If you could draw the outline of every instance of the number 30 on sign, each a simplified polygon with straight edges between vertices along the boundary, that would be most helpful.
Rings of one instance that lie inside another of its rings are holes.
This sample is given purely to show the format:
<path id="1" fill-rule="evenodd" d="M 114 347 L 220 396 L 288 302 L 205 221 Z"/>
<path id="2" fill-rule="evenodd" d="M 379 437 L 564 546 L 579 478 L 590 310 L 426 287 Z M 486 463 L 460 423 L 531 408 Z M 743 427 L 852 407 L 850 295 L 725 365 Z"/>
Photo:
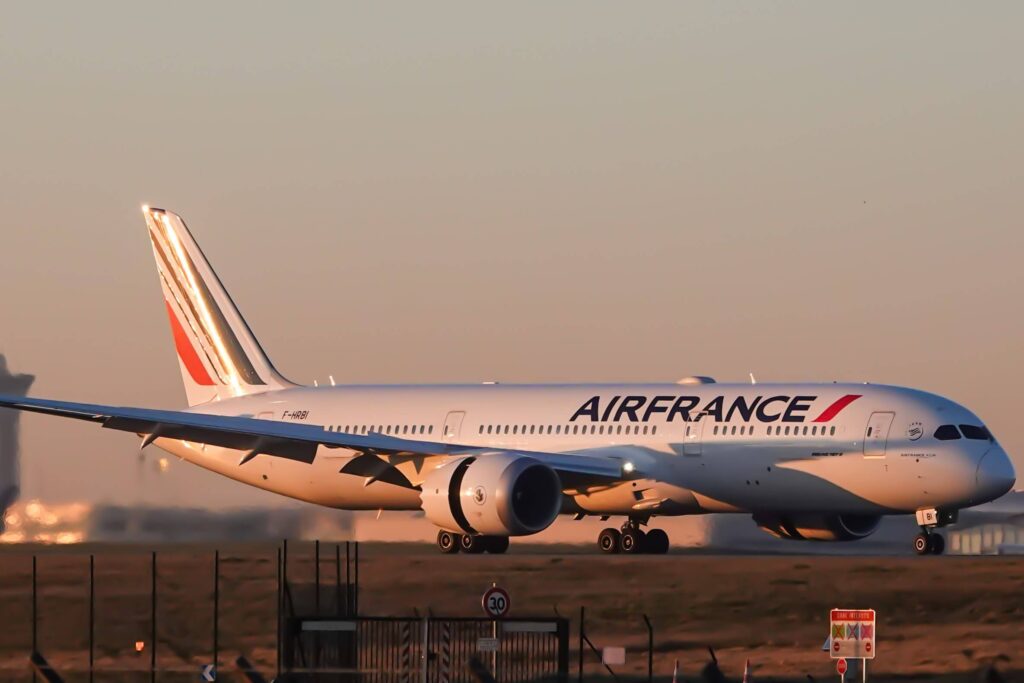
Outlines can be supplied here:
<path id="1" fill-rule="evenodd" d="M 482 606 L 486 615 L 492 618 L 502 618 L 506 616 L 510 608 L 510 601 L 509 594 L 503 589 L 494 585 L 484 593 L 482 599 Z"/>

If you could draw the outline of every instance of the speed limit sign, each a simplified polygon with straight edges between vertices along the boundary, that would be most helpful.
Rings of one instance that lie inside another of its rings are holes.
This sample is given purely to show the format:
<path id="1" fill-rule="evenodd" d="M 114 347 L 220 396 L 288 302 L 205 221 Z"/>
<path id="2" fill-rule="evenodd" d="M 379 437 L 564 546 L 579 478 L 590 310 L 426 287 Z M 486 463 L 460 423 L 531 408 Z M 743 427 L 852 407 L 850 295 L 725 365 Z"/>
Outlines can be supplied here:
<path id="1" fill-rule="evenodd" d="M 482 601 L 482 606 L 485 613 L 488 617 L 495 618 L 502 618 L 506 616 L 510 608 L 510 600 L 508 592 L 501 588 L 496 586 L 492 586 L 483 594 Z"/>

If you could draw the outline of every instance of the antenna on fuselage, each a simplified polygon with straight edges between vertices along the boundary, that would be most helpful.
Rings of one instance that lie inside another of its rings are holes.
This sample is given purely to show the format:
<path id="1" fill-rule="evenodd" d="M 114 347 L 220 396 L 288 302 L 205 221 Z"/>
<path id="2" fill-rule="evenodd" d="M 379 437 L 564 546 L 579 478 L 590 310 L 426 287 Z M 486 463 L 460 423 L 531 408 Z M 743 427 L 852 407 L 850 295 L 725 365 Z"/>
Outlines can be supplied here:
<path id="1" fill-rule="evenodd" d="M 752 385 L 757 383 L 754 375 L 751 371 L 749 374 L 751 382 Z"/>
<path id="2" fill-rule="evenodd" d="M 329 375 L 330 384 L 332 387 L 336 385 L 333 375 Z"/>

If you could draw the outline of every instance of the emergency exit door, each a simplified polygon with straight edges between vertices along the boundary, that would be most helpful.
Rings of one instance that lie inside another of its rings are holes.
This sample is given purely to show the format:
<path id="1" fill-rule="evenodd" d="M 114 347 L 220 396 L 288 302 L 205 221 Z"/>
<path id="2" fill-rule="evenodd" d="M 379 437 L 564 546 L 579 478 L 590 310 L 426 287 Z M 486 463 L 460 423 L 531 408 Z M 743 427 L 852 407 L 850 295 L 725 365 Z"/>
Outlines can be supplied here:
<path id="1" fill-rule="evenodd" d="M 702 434 L 704 421 L 698 419 L 698 421 L 686 423 L 684 430 L 684 436 L 683 449 L 684 455 L 691 456 L 700 456 L 702 453 Z"/>
<path id="2" fill-rule="evenodd" d="M 891 412 L 875 412 L 870 417 L 865 432 L 863 452 L 866 457 L 884 457 L 886 453 L 886 445 L 888 436 L 895 414 Z"/>
<path id="3" fill-rule="evenodd" d="M 457 441 L 460 433 L 463 420 L 465 416 L 465 411 L 452 411 L 447 414 L 444 424 L 442 433 L 444 442 L 452 442 Z"/>

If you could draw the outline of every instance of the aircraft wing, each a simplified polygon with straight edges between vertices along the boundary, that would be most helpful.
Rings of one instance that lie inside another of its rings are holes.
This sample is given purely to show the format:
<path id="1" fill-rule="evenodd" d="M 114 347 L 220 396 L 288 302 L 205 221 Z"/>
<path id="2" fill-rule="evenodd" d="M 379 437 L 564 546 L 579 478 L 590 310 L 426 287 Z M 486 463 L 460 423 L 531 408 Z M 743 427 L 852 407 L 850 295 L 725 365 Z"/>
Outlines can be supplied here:
<path id="1" fill-rule="evenodd" d="M 4 407 L 94 422 L 106 428 L 146 435 L 143 447 L 159 437 L 206 444 L 244 451 L 240 466 L 260 453 L 311 463 L 319 446 L 349 449 L 388 461 L 436 456 L 471 456 L 484 457 L 488 454 L 509 453 L 536 458 L 558 472 L 566 487 L 604 484 L 636 478 L 624 460 L 606 456 L 525 451 L 413 440 L 375 433 L 360 435 L 329 431 L 320 426 L 260 419 L 242 416 L 227 416 L 193 412 L 110 406 L 0 395 L 0 407 Z"/>

